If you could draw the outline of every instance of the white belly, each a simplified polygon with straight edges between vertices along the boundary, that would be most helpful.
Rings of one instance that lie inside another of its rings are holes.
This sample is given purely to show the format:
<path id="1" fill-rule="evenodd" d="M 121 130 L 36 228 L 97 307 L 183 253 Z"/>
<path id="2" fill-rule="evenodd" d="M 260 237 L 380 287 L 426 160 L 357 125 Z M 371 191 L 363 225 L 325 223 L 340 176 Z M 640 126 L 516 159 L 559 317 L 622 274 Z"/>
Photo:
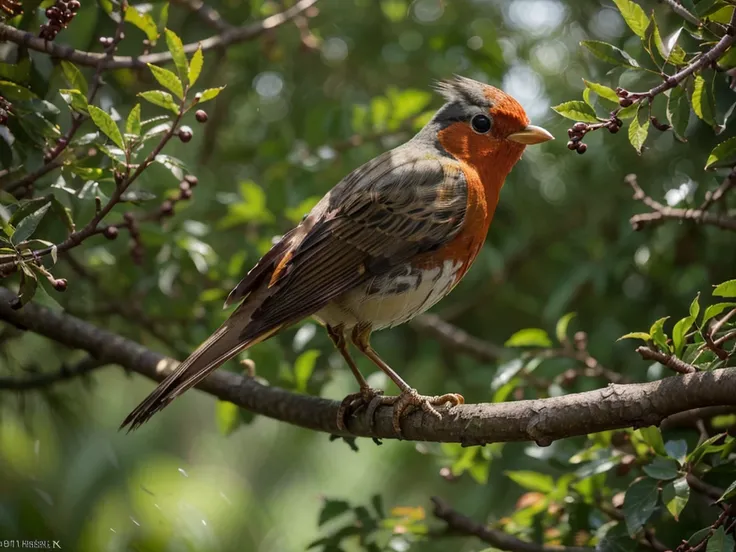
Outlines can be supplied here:
<path id="1" fill-rule="evenodd" d="M 348 330 L 360 323 L 370 323 L 373 331 L 402 324 L 428 309 L 449 293 L 456 283 L 456 275 L 462 263 L 446 260 L 443 265 L 429 269 L 413 268 L 409 265 L 393 270 L 388 274 L 373 278 L 363 285 L 346 293 L 333 301 L 315 315 L 318 320 L 330 326 L 342 325 Z"/>

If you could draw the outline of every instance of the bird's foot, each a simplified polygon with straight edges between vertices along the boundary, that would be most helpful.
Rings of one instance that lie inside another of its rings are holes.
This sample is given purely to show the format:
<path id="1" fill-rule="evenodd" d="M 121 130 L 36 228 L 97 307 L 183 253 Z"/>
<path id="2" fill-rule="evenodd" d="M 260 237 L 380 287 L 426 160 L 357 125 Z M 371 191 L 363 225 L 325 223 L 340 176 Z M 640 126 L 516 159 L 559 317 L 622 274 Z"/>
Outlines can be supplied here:
<path id="1" fill-rule="evenodd" d="M 377 400 L 382 398 L 384 391 L 368 387 L 364 387 L 358 392 L 346 396 L 341 403 L 338 409 L 337 416 L 337 425 L 339 430 L 346 431 L 346 420 L 349 415 L 362 406 L 366 406 L 370 407 Z M 371 411 L 369 407 L 371 423 L 373 418 L 372 415 L 375 410 L 375 406 Z"/>
<path id="2" fill-rule="evenodd" d="M 374 411 L 378 406 L 385 405 L 393 406 L 393 412 L 392 425 L 394 430 L 399 438 L 403 440 L 403 435 L 400 423 L 402 416 L 411 411 L 411 409 L 419 407 L 427 413 L 441 420 L 442 416 L 435 406 L 450 404 L 450 408 L 464 403 L 465 401 L 462 395 L 454 393 L 450 393 L 438 396 L 427 396 L 421 395 L 414 389 L 406 389 L 399 396 L 381 397 L 377 397 L 369 404 L 368 413 L 372 421 Z"/>

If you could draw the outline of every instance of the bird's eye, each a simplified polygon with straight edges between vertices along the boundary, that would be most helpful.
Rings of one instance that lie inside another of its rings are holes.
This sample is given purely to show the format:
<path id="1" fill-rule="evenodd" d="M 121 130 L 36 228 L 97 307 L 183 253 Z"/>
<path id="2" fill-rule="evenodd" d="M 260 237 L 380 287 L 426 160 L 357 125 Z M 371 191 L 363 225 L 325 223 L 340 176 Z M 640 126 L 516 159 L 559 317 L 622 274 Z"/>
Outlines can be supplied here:
<path id="1" fill-rule="evenodd" d="M 471 120 L 471 125 L 474 131 L 480 134 L 484 134 L 490 131 L 492 125 L 489 117 L 485 115 L 479 114 L 474 116 Z"/>

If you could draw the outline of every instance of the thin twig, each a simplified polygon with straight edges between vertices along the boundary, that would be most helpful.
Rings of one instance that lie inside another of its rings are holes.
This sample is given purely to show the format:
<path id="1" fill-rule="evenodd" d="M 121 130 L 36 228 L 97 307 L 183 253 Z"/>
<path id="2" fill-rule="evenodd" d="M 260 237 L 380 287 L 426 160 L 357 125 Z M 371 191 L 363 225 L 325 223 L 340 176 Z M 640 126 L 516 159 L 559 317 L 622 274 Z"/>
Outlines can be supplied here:
<path id="1" fill-rule="evenodd" d="M 41 39 L 28 32 L 21 31 L 0 22 L 0 42 L 7 41 L 22 45 L 32 50 L 46 53 L 52 57 L 67 60 L 80 65 L 94 67 L 100 66 L 104 69 L 137 68 L 145 68 L 147 64 L 163 64 L 173 60 L 170 52 L 153 53 L 136 57 L 116 56 L 108 60 L 106 55 L 76 50 L 70 47 Z M 295 18 L 317 2 L 317 0 L 301 0 L 292 7 L 282 12 L 268 17 L 260 21 L 226 31 L 196 43 L 191 43 L 184 46 L 185 53 L 192 54 L 201 46 L 205 51 L 255 39 L 264 33 L 282 25 Z"/>
<path id="2" fill-rule="evenodd" d="M 736 231 L 736 217 L 712 214 L 702 209 L 689 209 L 675 208 L 663 205 L 646 194 L 638 184 L 636 175 L 630 174 L 624 180 L 634 191 L 634 199 L 640 201 L 650 208 L 652 212 L 632 216 L 630 221 L 634 230 L 640 230 L 648 225 L 658 223 L 668 219 L 673 220 L 688 221 L 715 226 L 729 230 Z"/>
<path id="3" fill-rule="evenodd" d="M 483 362 L 496 362 L 504 355 L 504 348 L 489 342 L 474 337 L 458 327 L 445 321 L 436 314 L 425 314 L 417 317 L 411 322 L 411 326 L 420 332 L 433 337 L 449 348 L 468 355 Z"/>
<path id="4" fill-rule="evenodd" d="M 202 0 L 173 0 L 174 3 L 184 6 L 198 16 L 203 22 L 221 33 L 230 32 L 233 28 L 233 26 L 223 19 L 219 13 L 213 8 L 209 6 Z"/>
<path id="5" fill-rule="evenodd" d="M 664 365 L 681 374 L 689 374 L 697 372 L 697 368 L 681 360 L 675 356 L 664 353 L 645 346 L 639 346 L 636 350 L 644 359 L 656 361 Z"/>
<path id="6" fill-rule="evenodd" d="M 433 515 L 446 523 L 450 533 L 474 536 L 496 548 L 511 552 L 592 552 L 594 548 L 584 547 L 537 544 L 522 540 L 498 530 L 487 527 L 454 510 L 448 503 L 437 497 L 430 497 L 434 505 Z"/>

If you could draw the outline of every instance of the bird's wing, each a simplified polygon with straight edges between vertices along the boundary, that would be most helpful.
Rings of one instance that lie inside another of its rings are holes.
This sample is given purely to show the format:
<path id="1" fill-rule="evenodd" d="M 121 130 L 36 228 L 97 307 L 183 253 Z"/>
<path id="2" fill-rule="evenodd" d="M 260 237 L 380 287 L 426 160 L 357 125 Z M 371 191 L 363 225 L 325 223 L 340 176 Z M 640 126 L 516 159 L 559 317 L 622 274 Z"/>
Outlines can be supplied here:
<path id="1" fill-rule="evenodd" d="M 382 274 L 416 255 L 438 249 L 456 236 L 464 222 L 467 202 L 467 183 L 459 165 L 448 158 L 418 155 L 399 149 L 383 155 L 353 172 L 328 194 L 303 222 L 308 229 L 283 255 L 271 274 L 268 285 L 274 290 L 253 313 L 240 338 L 249 339 L 276 326 L 295 321 L 318 311 L 333 299 L 372 277 Z"/>
<path id="2" fill-rule="evenodd" d="M 282 328 L 318 311 L 333 299 L 372 277 L 383 273 L 416 255 L 437 249 L 457 235 L 464 222 L 468 192 L 465 177 L 457 162 L 435 155 L 416 155 L 400 148 L 381 156 L 354 171 L 325 196 L 300 225 L 290 232 L 266 254 L 230 294 L 227 303 L 241 302 L 231 317 L 170 374 L 124 421 L 123 425 L 134 429 L 240 351 L 268 338 Z"/>

